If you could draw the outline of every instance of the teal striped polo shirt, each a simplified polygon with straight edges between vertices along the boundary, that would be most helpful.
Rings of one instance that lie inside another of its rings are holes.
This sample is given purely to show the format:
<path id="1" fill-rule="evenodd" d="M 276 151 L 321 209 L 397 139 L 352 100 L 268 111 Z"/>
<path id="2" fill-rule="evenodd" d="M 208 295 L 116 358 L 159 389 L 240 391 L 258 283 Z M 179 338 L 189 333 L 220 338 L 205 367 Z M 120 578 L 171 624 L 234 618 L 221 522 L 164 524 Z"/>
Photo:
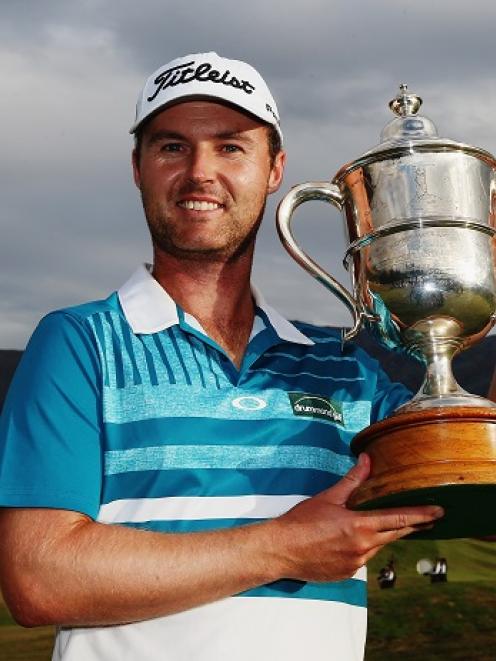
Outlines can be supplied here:
<path id="1" fill-rule="evenodd" d="M 179 308 L 144 266 L 119 290 L 106 299 L 51 313 L 41 321 L 30 341 L 11 386 L 0 423 L 0 506 L 75 509 L 100 522 L 162 532 L 198 531 L 243 525 L 280 515 L 299 502 L 333 485 L 355 463 L 349 445 L 354 435 L 373 421 L 379 420 L 409 396 L 403 386 L 391 383 L 373 358 L 351 343 L 342 348 L 339 331 L 286 321 L 255 292 L 256 316 L 249 343 L 239 371 L 195 319 Z M 145 622 L 110 627 L 60 630 L 53 659 L 88 661 L 105 659 L 194 660 L 300 658 L 304 648 L 312 659 L 362 659 L 365 633 L 366 587 L 364 569 L 346 581 L 321 583 L 281 580 L 190 611 Z"/>

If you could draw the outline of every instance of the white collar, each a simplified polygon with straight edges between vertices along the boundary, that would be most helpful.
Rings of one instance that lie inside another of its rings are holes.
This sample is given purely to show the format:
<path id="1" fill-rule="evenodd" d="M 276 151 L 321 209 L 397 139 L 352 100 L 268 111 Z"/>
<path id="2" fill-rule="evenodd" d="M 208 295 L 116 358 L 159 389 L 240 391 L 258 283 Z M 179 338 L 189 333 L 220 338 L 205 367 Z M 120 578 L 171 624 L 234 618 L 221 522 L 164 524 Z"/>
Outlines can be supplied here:
<path id="1" fill-rule="evenodd" d="M 141 265 L 124 285 L 117 292 L 121 306 L 128 322 L 135 334 L 149 334 L 159 332 L 179 323 L 179 319 L 176 304 L 163 287 L 155 280 L 151 274 L 149 265 Z M 299 344 L 314 345 L 313 341 L 300 332 L 297 328 L 267 304 L 259 290 L 252 285 L 252 292 L 256 305 L 264 311 L 277 334 L 282 339 Z"/>

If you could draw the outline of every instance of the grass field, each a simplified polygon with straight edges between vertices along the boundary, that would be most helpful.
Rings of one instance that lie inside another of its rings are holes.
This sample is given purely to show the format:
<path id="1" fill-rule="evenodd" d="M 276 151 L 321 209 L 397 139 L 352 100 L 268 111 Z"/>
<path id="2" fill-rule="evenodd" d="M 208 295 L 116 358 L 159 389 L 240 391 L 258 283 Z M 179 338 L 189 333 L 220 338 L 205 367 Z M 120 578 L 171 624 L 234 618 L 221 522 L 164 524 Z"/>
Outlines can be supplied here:
<path id="1" fill-rule="evenodd" d="M 494 647 L 496 624 L 496 544 L 474 540 L 426 541 L 397 542 L 382 550 L 369 564 L 369 626 L 366 661 L 494 661 L 496 654 Z M 431 584 L 428 577 L 418 576 L 415 563 L 421 558 L 435 559 L 444 556 L 448 562 L 448 583 Z M 392 555 L 396 561 L 397 583 L 393 590 L 379 590 L 376 579 L 379 568 L 385 564 Z"/>
<path id="2" fill-rule="evenodd" d="M 496 543 L 492 544 L 473 540 L 449 541 L 411 541 L 394 543 L 383 550 L 369 563 L 369 631 L 366 656 L 367 661 L 494 661 L 496 654 L 494 649 L 496 625 Z M 53 628 L 23 629 L 15 625 L 0 600 L 0 661 L 50 661 L 53 637 Z M 418 575 L 415 568 L 417 560 L 424 557 L 434 560 L 438 555 L 448 559 L 448 583 L 431 585 L 429 579 Z M 393 555 L 398 573 L 396 587 L 391 590 L 379 590 L 375 578 L 379 569 Z M 333 659 L 329 661 L 348 661 L 344 659 Z"/>
<path id="3" fill-rule="evenodd" d="M 34 629 L 23 629 L 15 624 L 0 598 L 0 661 L 50 661 L 54 635 L 52 627 L 42 627 Z"/>
<path id="4" fill-rule="evenodd" d="M 496 582 L 489 585 L 462 582 L 430 585 L 426 583 L 419 585 L 406 582 L 400 589 L 371 592 L 370 599 L 369 633 L 367 646 L 366 661 L 452 661 L 494 661 L 496 654 L 494 650 L 496 618 Z"/>

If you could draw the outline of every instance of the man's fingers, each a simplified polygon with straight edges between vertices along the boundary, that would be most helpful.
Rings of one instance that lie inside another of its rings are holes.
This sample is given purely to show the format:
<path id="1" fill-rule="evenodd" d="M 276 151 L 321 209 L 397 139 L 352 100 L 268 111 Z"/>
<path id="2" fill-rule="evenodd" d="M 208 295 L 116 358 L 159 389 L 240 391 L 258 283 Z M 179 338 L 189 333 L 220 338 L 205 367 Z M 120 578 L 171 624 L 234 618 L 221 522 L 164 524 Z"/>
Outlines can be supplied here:
<path id="1" fill-rule="evenodd" d="M 416 532 L 430 529 L 435 525 L 431 523 L 432 524 L 425 524 L 417 526 L 409 526 L 404 528 L 378 533 L 380 536 L 380 545 L 381 547 L 391 542 L 396 541 Z"/>
<path id="2" fill-rule="evenodd" d="M 364 562 L 366 562 L 376 555 L 376 553 L 389 543 L 402 539 L 413 533 L 423 530 L 431 529 L 435 524 L 432 523 L 415 526 L 408 526 L 403 528 L 376 533 L 373 545 L 365 556 Z"/>
<path id="3" fill-rule="evenodd" d="M 364 563 L 368 562 L 373 557 L 386 545 L 404 538 L 422 528 L 412 526 L 396 530 L 392 530 L 390 531 L 377 533 L 374 546 L 370 548 L 370 549 L 364 557 Z"/>
<path id="4" fill-rule="evenodd" d="M 376 521 L 376 528 L 378 532 L 395 531 L 400 531 L 407 528 L 413 528 L 436 521 L 444 516 L 444 511 L 441 507 L 435 506 L 424 506 L 420 507 L 414 507 L 410 508 L 406 507 L 387 510 L 377 510 L 369 512 L 364 512 L 363 514 L 372 516 Z"/>
<path id="5" fill-rule="evenodd" d="M 332 501 L 338 505 L 344 505 L 349 498 L 352 492 L 366 480 L 370 472 L 370 459 L 367 454 L 362 453 L 358 458 L 357 464 L 338 482 L 332 487 L 327 492 L 332 495 Z"/>
<path id="6" fill-rule="evenodd" d="M 434 527 L 436 521 L 444 515 L 443 508 L 436 506 L 424 506 L 413 508 L 399 508 L 388 510 L 379 510 L 359 513 L 368 517 L 375 532 L 370 539 L 370 548 L 362 559 L 365 564 L 382 548 L 390 543 L 401 539 L 413 533 Z"/>

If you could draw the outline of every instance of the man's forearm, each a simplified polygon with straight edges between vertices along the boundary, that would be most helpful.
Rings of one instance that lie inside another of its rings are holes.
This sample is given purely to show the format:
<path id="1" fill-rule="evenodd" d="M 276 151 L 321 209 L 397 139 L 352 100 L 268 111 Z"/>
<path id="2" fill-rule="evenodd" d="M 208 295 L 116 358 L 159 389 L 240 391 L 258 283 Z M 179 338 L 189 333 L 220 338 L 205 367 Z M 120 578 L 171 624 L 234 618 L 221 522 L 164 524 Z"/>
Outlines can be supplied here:
<path id="1" fill-rule="evenodd" d="M 346 503 L 352 491 L 369 476 L 370 461 L 366 455 L 361 455 L 358 464 L 334 486 L 300 503 L 277 518 L 261 523 L 220 531 L 180 534 L 149 532 L 113 525 L 95 523 L 83 515 L 68 511 L 48 509 L 8 509 L 0 512 L 0 573 L 4 595 L 13 614 L 20 623 L 29 626 L 51 623 L 62 625 L 86 625 L 117 624 L 158 617 L 208 603 L 284 577 L 306 581 L 336 581 L 349 578 L 385 545 L 432 523 L 444 513 L 435 506 L 396 508 L 365 512 L 347 510 Z"/>
<path id="2" fill-rule="evenodd" d="M 70 512 L 47 510 L 44 516 L 40 509 L 2 513 L 2 518 L 15 514 L 16 526 L 2 526 L 10 536 L 31 536 L 31 543 L 23 542 L 20 547 L 28 550 L 14 558 L 1 557 L 1 563 L 9 563 L 9 571 L 4 571 L 3 588 L 17 621 L 26 626 L 46 624 L 77 625 L 95 625 L 116 624 L 162 616 L 216 600 L 277 579 L 277 562 L 271 551 L 273 530 L 270 522 L 213 532 L 168 534 L 137 530 L 120 526 L 99 524 Z M 10 540 L 5 540 L 10 548 L 16 547 Z M 35 512 L 39 516 L 33 528 Z"/>

